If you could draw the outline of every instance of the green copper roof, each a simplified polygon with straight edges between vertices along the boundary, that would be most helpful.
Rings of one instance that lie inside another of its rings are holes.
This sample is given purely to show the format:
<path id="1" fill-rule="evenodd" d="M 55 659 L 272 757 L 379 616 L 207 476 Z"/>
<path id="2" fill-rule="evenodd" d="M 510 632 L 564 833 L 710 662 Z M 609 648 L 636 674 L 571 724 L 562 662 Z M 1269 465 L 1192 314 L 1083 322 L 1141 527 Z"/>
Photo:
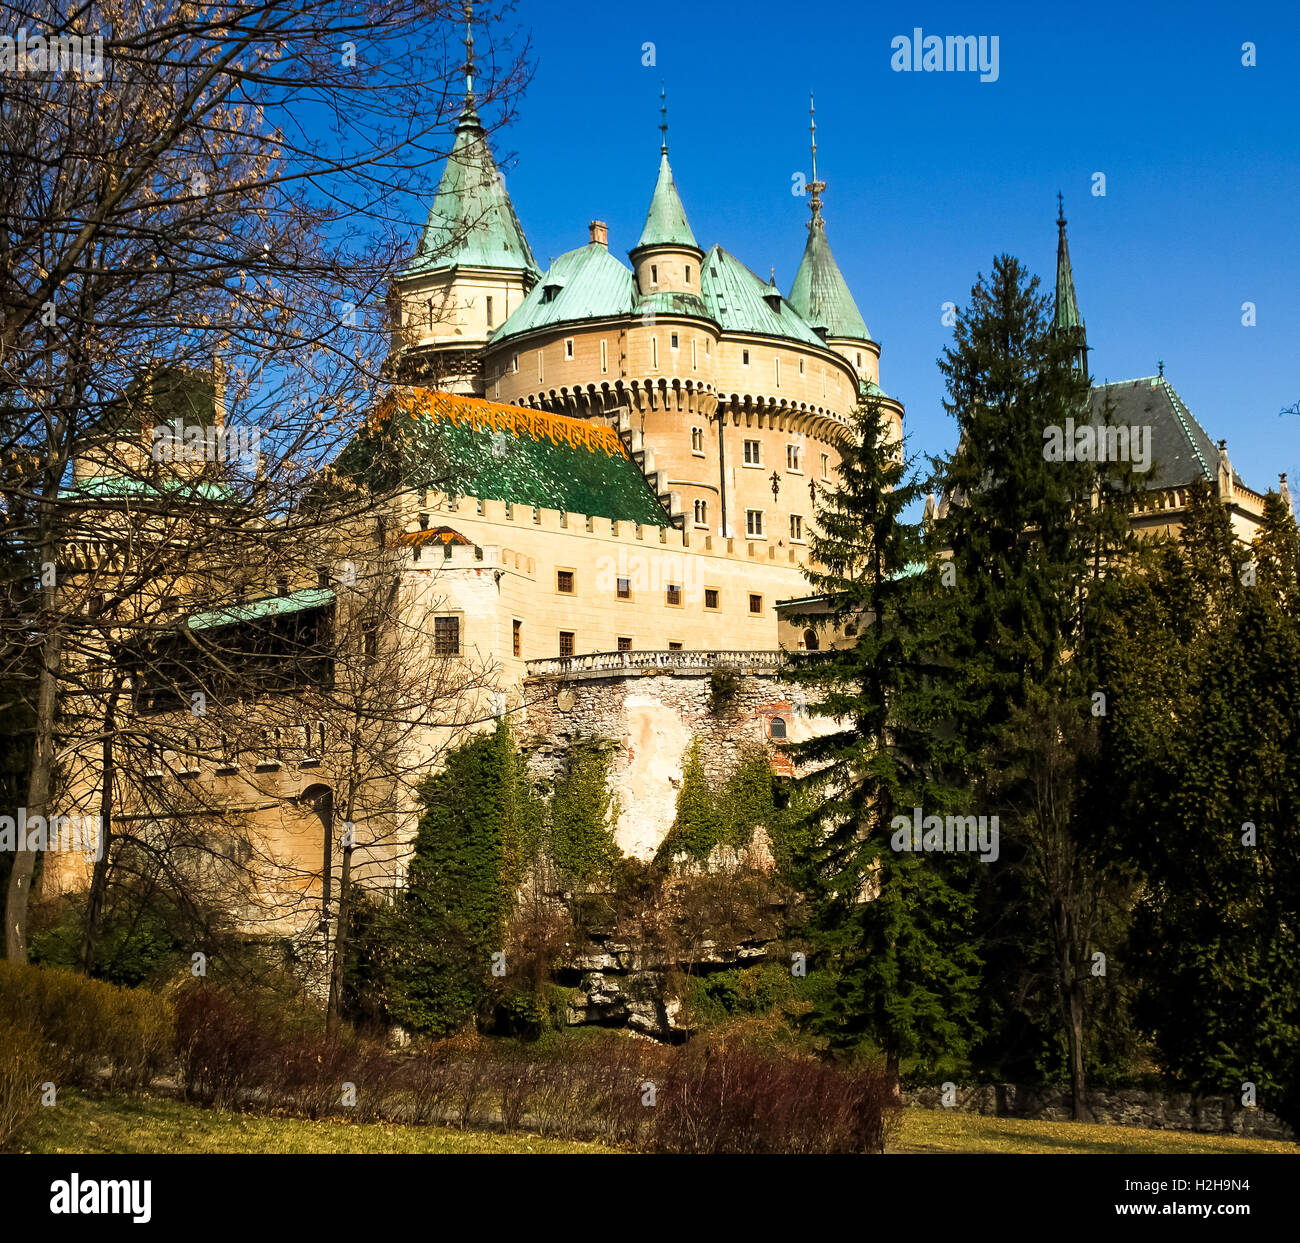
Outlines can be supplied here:
<path id="1" fill-rule="evenodd" d="M 603 245 L 593 243 L 559 256 L 517 308 L 489 339 L 492 344 L 529 332 L 567 322 L 633 314 L 635 300 L 632 272 Z"/>
<path id="2" fill-rule="evenodd" d="M 701 269 L 701 289 L 709 315 L 726 330 L 782 337 L 824 348 L 824 343 L 784 297 L 773 308 L 768 301 L 770 286 L 745 265 L 721 247 L 715 245 L 704 258 Z"/>
<path id="3" fill-rule="evenodd" d="M 192 615 L 185 621 L 190 630 L 200 630 L 233 623 L 289 614 L 332 603 L 336 595 L 331 588 L 310 588 L 280 596 L 272 597 Z"/>
<path id="4" fill-rule="evenodd" d="M 809 324 L 816 328 L 825 328 L 828 337 L 868 341 L 872 339 L 831 251 L 820 214 L 809 223 L 809 234 L 804 253 L 790 292 L 789 300 Z"/>
<path id="5" fill-rule="evenodd" d="M 410 397 L 397 400 L 386 417 L 376 419 L 340 454 L 337 471 L 366 479 L 373 488 L 426 487 L 454 494 L 667 527 L 670 518 L 615 432 L 603 424 L 465 397 L 414 389 Z"/>
<path id="6" fill-rule="evenodd" d="M 525 271 L 536 274 L 538 269 L 473 106 L 468 102 L 457 124 L 454 144 L 439 184 L 417 253 L 403 276 L 408 277 L 460 265 Z"/>
<path id="7" fill-rule="evenodd" d="M 164 478 L 155 483 L 139 478 L 120 476 L 89 476 L 60 491 L 60 498 L 69 499 L 103 500 L 130 497 L 159 498 L 165 496 L 188 500 L 233 501 L 238 498 L 226 484 L 209 480 L 178 478 Z"/>
<path id="8" fill-rule="evenodd" d="M 686 218 L 683 205 L 677 191 L 666 150 L 661 155 L 658 177 L 642 233 L 633 252 L 642 248 L 661 245 L 687 246 L 696 249 L 700 249 Z"/>

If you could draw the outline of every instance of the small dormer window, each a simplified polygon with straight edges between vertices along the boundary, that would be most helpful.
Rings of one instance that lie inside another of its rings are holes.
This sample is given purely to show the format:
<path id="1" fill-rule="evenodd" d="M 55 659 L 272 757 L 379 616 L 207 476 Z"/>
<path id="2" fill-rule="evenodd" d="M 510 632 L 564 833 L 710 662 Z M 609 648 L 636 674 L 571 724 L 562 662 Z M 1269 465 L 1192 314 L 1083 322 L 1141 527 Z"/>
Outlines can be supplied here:
<path id="1" fill-rule="evenodd" d="M 547 285 L 543 287 L 542 302 L 549 303 L 554 300 L 557 292 L 557 287 L 552 285 Z"/>

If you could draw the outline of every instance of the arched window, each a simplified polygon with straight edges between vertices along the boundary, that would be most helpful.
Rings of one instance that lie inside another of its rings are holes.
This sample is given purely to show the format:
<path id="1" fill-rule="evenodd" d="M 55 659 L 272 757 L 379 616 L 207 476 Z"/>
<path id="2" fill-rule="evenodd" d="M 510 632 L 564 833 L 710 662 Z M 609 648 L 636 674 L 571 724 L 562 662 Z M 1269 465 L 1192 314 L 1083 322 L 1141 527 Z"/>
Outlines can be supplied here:
<path id="1" fill-rule="evenodd" d="M 810 628 L 804 632 L 804 643 L 806 650 L 815 651 L 819 649 L 819 640 L 814 630 Z"/>
<path id="2" fill-rule="evenodd" d="M 784 718 L 778 716 L 772 718 L 770 731 L 772 739 L 783 739 L 787 738 L 786 725 Z"/>

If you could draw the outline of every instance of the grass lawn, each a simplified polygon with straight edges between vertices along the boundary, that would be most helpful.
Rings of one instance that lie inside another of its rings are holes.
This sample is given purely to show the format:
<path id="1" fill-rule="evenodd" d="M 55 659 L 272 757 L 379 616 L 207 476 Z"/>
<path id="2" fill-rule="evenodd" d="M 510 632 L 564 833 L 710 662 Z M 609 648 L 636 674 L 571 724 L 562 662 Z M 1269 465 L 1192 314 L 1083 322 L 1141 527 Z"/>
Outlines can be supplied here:
<path id="1" fill-rule="evenodd" d="M 458 1154 L 609 1153 L 620 1151 L 603 1145 L 517 1133 L 506 1134 L 443 1127 L 322 1121 L 223 1113 L 186 1104 L 170 1098 L 147 1095 L 123 1098 L 89 1097 L 69 1089 L 60 1093 L 56 1107 L 41 1110 L 22 1151 L 51 1154 L 226 1153 L 454 1153 Z M 1000 1152 L 1007 1153 L 1300 1153 L 1300 1145 L 1245 1138 L 1059 1122 L 1044 1122 L 970 1115 L 947 1111 L 910 1108 L 904 1110 L 901 1131 L 890 1150 L 902 1153 Z"/>
<path id="2" fill-rule="evenodd" d="M 507 1134 L 442 1127 L 318 1121 L 226 1113 L 197 1107 L 168 1098 L 148 1095 L 123 1098 L 91 1097 L 69 1089 L 59 1093 L 57 1106 L 42 1109 L 21 1150 L 36 1153 L 117 1154 L 182 1153 L 429 1154 L 611 1153 L 617 1150 L 597 1144 L 545 1138 L 530 1134 Z"/>
<path id="3" fill-rule="evenodd" d="M 921 1153 L 981 1152 L 1014 1153 L 1255 1153 L 1300 1154 L 1300 1144 L 1232 1136 L 1066 1122 L 1035 1121 L 964 1114 L 942 1109 L 905 1108 L 902 1127 L 890 1151 Z"/>

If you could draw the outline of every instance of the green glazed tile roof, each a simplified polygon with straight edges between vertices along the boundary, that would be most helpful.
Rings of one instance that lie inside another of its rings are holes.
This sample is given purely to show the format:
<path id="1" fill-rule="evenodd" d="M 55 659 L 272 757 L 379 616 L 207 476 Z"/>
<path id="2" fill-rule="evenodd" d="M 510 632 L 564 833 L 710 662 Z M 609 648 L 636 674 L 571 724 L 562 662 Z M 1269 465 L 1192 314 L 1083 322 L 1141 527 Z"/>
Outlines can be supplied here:
<path id="1" fill-rule="evenodd" d="M 701 268 L 701 288 L 708 312 L 725 330 L 781 337 L 824 348 L 824 343 L 788 301 L 782 298 L 775 311 L 767 300 L 768 284 L 723 248 L 715 245 L 706 255 Z"/>
<path id="2" fill-rule="evenodd" d="M 703 298 L 697 294 L 682 292 L 654 291 L 641 296 L 636 302 L 636 314 L 644 316 L 647 310 L 652 310 L 659 315 L 690 315 L 705 318 L 711 318 Z"/>
<path id="3" fill-rule="evenodd" d="M 538 272 L 538 268 L 513 207 L 476 112 L 468 105 L 457 123 L 456 134 L 416 255 L 402 276 L 411 277 L 460 265 Z"/>
<path id="4" fill-rule="evenodd" d="M 331 588 L 310 588 L 280 596 L 272 597 L 192 615 L 185 620 L 189 630 L 202 630 L 233 623 L 294 613 L 332 603 L 336 595 Z"/>
<path id="5" fill-rule="evenodd" d="M 489 339 L 492 344 L 533 331 L 569 322 L 629 315 L 634 314 L 635 298 L 632 271 L 599 243 L 592 243 L 559 256 L 519 306 Z"/>
<path id="6" fill-rule="evenodd" d="M 341 455 L 336 468 L 340 473 L 364 478 L 373 488 L 426 487 L 449 493 L 657 526 L 669 526 L 669 516 L 612 428 L 598 423 L 471 398 L 416 389 L 395 397 Z"/>
<path id="7" fill-rule="evenodd" d="M 644 247 L 663 245 L 687 246 L 699 250 L 695 237 L 687 221 L 683 205 L 677 191 L 666 151 L 662 151 L 657 181 L 641 235 L 633 252 Z"/>
<path id="8" fill-rule="evenodd" d="M 808 323 L 815 327 L 825 328 L 829 337 L 871 341 L 870 334 L 830 249 L 822 220 L 819 216 L 810 223 L 808 241 L 790 293 L 790 301 Z"/>

